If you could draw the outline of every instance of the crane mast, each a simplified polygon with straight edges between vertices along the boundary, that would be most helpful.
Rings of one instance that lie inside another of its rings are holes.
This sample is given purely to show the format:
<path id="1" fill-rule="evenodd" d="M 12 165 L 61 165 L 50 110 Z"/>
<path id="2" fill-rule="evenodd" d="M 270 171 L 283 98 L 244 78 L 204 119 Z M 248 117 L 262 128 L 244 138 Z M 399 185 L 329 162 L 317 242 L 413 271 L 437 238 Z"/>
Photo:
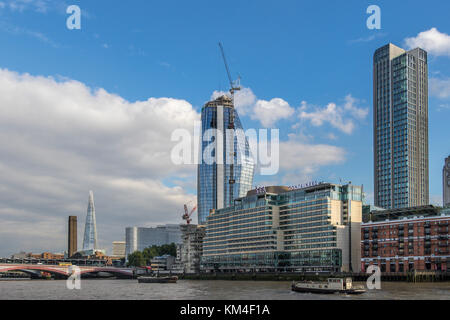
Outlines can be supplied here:
<path id="1" fill-rule="evenodd" d="M 238 77 L 238 80 L 234 82 L 232 79 L 230 70 L 228 65 L 223 47 L 221 42 L 219 42 L 219 45 L 227 74 L 230 85 L 230 90 L 232 102 L 232 108 L 230 111 L 229 124 L 227 128 L 233 130 L 233 135 L 230 142 L 228 141 L 229 145 L 230 155 L 230 167 L 229 190 L 229 204 L 232 205 L 234 198 L 234 186 L 235 182 L 234 171 L 234 160 L 236 153 L 234 150 L 234 132 L 235 126 L 234 121 L 235 123 L 234 114 L 234 96 L 235 92 L 241 90 L 240 83 L 240 77 Z"/>

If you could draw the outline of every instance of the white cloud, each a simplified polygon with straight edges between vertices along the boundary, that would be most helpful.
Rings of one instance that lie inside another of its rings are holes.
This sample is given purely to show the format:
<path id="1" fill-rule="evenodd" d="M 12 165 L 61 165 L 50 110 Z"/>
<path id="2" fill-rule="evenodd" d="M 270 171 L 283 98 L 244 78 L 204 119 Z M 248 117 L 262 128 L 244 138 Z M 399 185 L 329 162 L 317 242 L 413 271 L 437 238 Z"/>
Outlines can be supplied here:
<path id="1" fill-rule="evenodd" d="M 256 96 L 250 88 L 243 88 L 239 91 L 235 92 L 235 98 L 234 96 L 235 103 L 235 107 L 239 114 L 239 115 L 244 116 L 252 112 L 252 110 L 257 100 Z M 230 96 L 230 92 L 218 91 L 214 91 L 211 96 L 211 100 L 214 100 L 219 97 L 225 95 Z"/>
<path id="2" fill-rule="evenodd" d="M 5 3 L 4 3 L 3 7 L 7 5 L 9 7 L 11 11 L 15 11 L 22 12 L 28 9 L 30 9 L 40 13 L 45 13 L 47 12 L 50 5 L 51 0 L 9 0 Z M 0 7 L 2 7 L 1 4 Z"/>
<path id="3" fill-rule="evenodd" d="M 303 120 L 309 120 L 313 126 L 318 127 L 328 123 L 333 127 L 347 134 L 351 134 L 355 128 L 355 120 L 362 120 L 367 117 L 369 110 L 366 108 L 360 108 L 355 105 L 359 101 L 350 95 L 347 95 L 343 106 L 339 106 L 335 103 L 331 102 L 324 108 L 309 106 L 306 101 L 302 101 L 300 109 L 299 118 Z M 309 109 L 314 109 L 314 111 L 308 112 Z"/>
<path id="4" fill-rule="evenodd" d="M 263 100 L 258 100 L 256 96 L 250 88 L 243 88 L 235 93 L 235 105 L 236 109 L 241 116 L 249 115 L 251 119 L 260 121 L 261 124 L 265 127 L 273 127 L 277 121 L 288 118 L 293 115 L 295 111 L 287 102 L 280 98 L 275 98 L 269 101 Z M 214 91 L 211 97 L 212 100 L 224 95 L 231 95 L 227 92 L 219 91 Z"/>
<path id="5" fill-rule="evenodd" d="M 407 48 L 412 49 L 419 47 L 425 50 L 429 53 L 436 56 L 450 56 L 450 36 L 447 34 L 439 32 L 436 28 L 430 28 L 432 29 L 419 33 L 416 37 L 406 38 L 405 41 Z"/>
<path id="6" fill-rule="evenodd" d="M 273 127 L 276 122 L 282 119 L 287 119 L 293 115 L 295 111 L 294 109 L 290 107 L 288 103 L 284 100 L 280 98 L 275 98 L 269 101 L 262 100 L 258 100 L 255 105 L 253 111 L 250 116 L 253 119 L 259 120 L 264 127 Z"/>
<path id="7" fill-rule="evenodd" d="M 450 78 L 443 79 L 437 78 L 430 78 L 429 80 L 429 84 L 430 94 L 439 98 L 444 99 L 449 98 L 450 96 Z"/>
<path id="8" fill-rule="evenodd" d="M 101 245 L 108 248 L 113 240 L 124 239 L 124 228 L 131 225 L 153 225 L 165 223 L 179 223 L 183 203 L 195 197 L 174 181 L 195 180 L 196 166 L 173 166 L 170 158 L 171 146 L 175 144 L 170 141 L 172 130 L 179 128 L 192 129 L 195 121 L 199 120 L 199 115 L 187 101 L 168 98 L 151 98 L 145 101 L 130 102 L 119 96 L 100 89 L 93 91 L 82 83 L 71 80 L 56 81 L 52 78 L 33 76 L 0 69 L 0 177 L 0 257 L 19 250 L 43 250 L 60 251 L 66 248 L 65 227 L 67 215 L 78 215 L 79 229 L 82 229 L 86 213 L 88 190 L 94 190 L 96 204 L 99 239 Z M 26 230 L 13 233 L 9 230 Z"/>
<path id="9" fill-rule="evenodd" d="M 290 134 L 288 141 L 280 142 L 280 168 L 282 173 L 281 182 L 284 184 L 296 184 L 310 181 L 317 172 L 319 168 L 325 166 L 343 164 L 346 160 L 346 152 L 343 148 L 331 145 L 323 144 L 313 144 L 308 142 L 303 135 L 296 135 Z"/>

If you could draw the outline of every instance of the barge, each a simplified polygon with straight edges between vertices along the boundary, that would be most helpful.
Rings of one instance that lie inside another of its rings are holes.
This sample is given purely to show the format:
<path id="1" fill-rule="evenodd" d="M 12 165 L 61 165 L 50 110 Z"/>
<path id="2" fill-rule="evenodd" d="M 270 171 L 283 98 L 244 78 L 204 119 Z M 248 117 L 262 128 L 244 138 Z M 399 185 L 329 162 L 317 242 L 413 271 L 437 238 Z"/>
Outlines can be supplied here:
<path id="1" fill-rule="evenodd" d="M 176 276 L 160 277 L 156 276 L 141 276 L 139 277 L 138 278 L 138 283 L 176 283 L 178 279 L 178 277 Z"/>
<path id="2" fill-rule="evenodd" d="M 338 293 L 349 294 L 361 294 L 366 292 L 363 286 L 353 286 L 351 278 L 330 278 L 325 282 L 315 282 L 311 281 L 293 282 L 291 287 L 292 291 L 307 293 L 330 294 Z"/>

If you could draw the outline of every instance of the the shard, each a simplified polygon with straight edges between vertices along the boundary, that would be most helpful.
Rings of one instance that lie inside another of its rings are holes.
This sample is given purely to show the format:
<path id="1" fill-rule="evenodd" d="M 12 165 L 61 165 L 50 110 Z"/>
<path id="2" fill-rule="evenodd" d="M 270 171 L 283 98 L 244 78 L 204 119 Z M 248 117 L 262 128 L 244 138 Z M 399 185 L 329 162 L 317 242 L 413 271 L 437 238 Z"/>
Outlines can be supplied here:
<path id="1" fill-rule="evenodd" d="M 89 193 L 89 197 L 87 213 L 85 225 L 84 237 L 83 242 L 83 250 L 93 250 L 97 249 L 97 239 L 96 218 L 95 213 L 94 198 L 93 193 L 91 190 Z"/>

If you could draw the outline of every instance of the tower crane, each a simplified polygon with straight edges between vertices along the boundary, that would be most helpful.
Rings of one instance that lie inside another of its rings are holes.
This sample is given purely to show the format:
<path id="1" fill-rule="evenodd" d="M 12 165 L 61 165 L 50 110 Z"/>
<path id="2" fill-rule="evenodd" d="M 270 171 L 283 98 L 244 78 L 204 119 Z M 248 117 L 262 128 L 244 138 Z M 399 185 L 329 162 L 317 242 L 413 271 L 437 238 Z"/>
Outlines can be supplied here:
<path id="1" fill-rule="evenodd" d="M 196 204 L 191 211 L 188 211 L 188 207 L 186 206 L 189 204 L 184 204 L 184 214 L 182 215 L 182 219 L 187 221 L 186 222 L 188 225 L 193 220 L 190 218 L 193 213 L 197 208 Z"/>
<path id="2" fill-rule="evenodd" d="M 230 85 L 230 90 L 233 108 L 230 111 L 229 122 L 228 129 L 235 130 L 234 117 L 234 96 L 235 92 L 241 90 L 240 81 L 240 75 L 236 81 L 233 81 L 231 75 L 230 70 L 228 65 L 223 47 L 221 42 L 218 43 L 222 56 L 227 74 Z M 229 147 L 231 159 L 230 167 L 229 190 L 229 204 L 232 205 L 234 198 L 234 186 L 235 182 L 234 173 L 234 158 L 236 154 L 234 147 L 234 134 L 233 137 L 229 143 Z"/>

